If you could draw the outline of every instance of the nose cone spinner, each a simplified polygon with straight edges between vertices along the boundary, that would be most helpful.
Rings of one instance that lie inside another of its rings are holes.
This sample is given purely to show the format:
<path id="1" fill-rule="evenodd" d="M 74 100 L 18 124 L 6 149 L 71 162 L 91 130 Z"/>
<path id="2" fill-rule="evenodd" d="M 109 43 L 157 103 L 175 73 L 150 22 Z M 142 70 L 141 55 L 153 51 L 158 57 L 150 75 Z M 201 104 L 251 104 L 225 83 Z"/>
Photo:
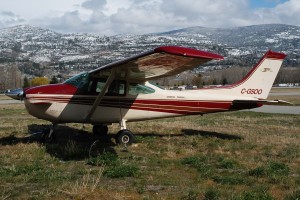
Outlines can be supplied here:
<path id="1" fill-rule="evenodd" d="M 10 97 L 11 98 L 18 100 L 23 100 L 23 89 L 21 88 L 22 89 L 8 90 L 5 92 L 5 95 Z"/>

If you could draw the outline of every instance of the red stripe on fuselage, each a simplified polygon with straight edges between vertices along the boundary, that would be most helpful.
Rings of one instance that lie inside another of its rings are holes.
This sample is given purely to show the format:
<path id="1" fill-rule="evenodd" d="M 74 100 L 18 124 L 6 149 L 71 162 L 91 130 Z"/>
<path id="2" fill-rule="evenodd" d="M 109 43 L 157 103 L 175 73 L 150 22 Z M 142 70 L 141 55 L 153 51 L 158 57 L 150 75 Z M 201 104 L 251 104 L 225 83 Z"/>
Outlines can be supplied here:
<path id="1" fill-rule="evenodd" d="M 152 99 L 154 100 L 137 99 L 119 98 L 121 99 L 111 98 L 103 98 L 99 105 L 100 106 L 118 108 L 129 109 L 142 110 L 160 112 L 182 114 L 195 114 L 211 112 L 229 110 L 232 102 L 230 101 L 208 101 L 186 100 L 172 100 Z M 96 97 L 91 96 L 87 97 L 78 97 L 72 96 L 68 97 L 48 96 L 30 96 L 30 95 L 26 98 L 34 104 L 49 103 L 67 103 L 81 105 L 93 105 Z"/>

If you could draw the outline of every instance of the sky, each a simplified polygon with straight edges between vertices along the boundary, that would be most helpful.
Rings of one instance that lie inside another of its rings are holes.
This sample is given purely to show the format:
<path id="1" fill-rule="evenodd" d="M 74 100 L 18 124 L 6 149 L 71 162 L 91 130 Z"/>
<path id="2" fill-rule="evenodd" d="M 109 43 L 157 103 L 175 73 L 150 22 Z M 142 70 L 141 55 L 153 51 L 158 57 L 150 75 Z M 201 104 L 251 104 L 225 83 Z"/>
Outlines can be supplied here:
<path id="1" fill-rule="evenodd" d="M 140 34 L 161 32 L 196 26 L 219 28 L 278 23 L 300 26 L 300 0 L 8 0 L 0 0 L 0 29 L 23 24 L 36 26 L 53 30 L 62 33 L 95 33 L 103 35 L 130 34 Z"/>

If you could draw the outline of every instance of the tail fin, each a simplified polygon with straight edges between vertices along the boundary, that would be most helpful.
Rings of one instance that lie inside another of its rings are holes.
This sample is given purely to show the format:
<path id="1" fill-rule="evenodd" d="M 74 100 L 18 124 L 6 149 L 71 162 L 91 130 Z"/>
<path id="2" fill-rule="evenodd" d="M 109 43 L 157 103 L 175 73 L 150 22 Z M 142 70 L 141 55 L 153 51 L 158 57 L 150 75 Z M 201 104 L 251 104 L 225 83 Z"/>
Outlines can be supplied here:
<path id="1" fill-rule="evenodd" d="M 268 96 L 276 77 L 284 59 L 286 56 L 285 54 L 276 52 L 269 50 L 261 59 L 258 64 L 256 64 L 248 74 L 240 81 L 234 84 L 221 87 L 217 87 L 212 89 L 208 89 L 207 92 L 211 93 L 231 95 L 236 96 L 249 97 L 253 97 L 259 99 L 266 99 Z"/>

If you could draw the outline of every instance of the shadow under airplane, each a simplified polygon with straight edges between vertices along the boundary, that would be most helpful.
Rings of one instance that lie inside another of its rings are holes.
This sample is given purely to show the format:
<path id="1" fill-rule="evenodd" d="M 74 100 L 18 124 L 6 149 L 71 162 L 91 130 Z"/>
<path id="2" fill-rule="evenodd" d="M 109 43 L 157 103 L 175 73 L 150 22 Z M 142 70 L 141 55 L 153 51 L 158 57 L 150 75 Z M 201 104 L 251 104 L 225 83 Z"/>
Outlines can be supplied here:
<path id="1" fill-rule="evenodd" d="M 114 148 L 116 145 L 114 141 L 115 134 L 108 134 L 107 137 L 96 136 L 92 134 L 87 131 L 66 126 L 60 125 L 57 131 L 57 137 L 55 143 L 44 143 L 43 136 L 45 132 L 49 131 L 50 125 L 41 125 L 33 124 L 28 126 L 28 131 L 31 135 L 23 137 L 16 137 L 12 135 L 5 137 L 0 138 L 0 145 L 15 145 L 21 143 L 40 143 L 46 147 L 46 152 L 53 156 L 62 160 L 80 160 L 88 158 L 97 156 L 107 152 L 117 155 L 117 154 Z M 222 133 L 205 131 L 189 129 L 183 129 L 181 134 L 170 134 L 140 133 L 135 134 L 136 136 L 145 137 L 156 137 L 160 138 L 167 137 L 172 137 L 193 136 L 197 135 L 205 137 L 212 137 L 227 140 L 241 140 L 243 137 Z"/>

